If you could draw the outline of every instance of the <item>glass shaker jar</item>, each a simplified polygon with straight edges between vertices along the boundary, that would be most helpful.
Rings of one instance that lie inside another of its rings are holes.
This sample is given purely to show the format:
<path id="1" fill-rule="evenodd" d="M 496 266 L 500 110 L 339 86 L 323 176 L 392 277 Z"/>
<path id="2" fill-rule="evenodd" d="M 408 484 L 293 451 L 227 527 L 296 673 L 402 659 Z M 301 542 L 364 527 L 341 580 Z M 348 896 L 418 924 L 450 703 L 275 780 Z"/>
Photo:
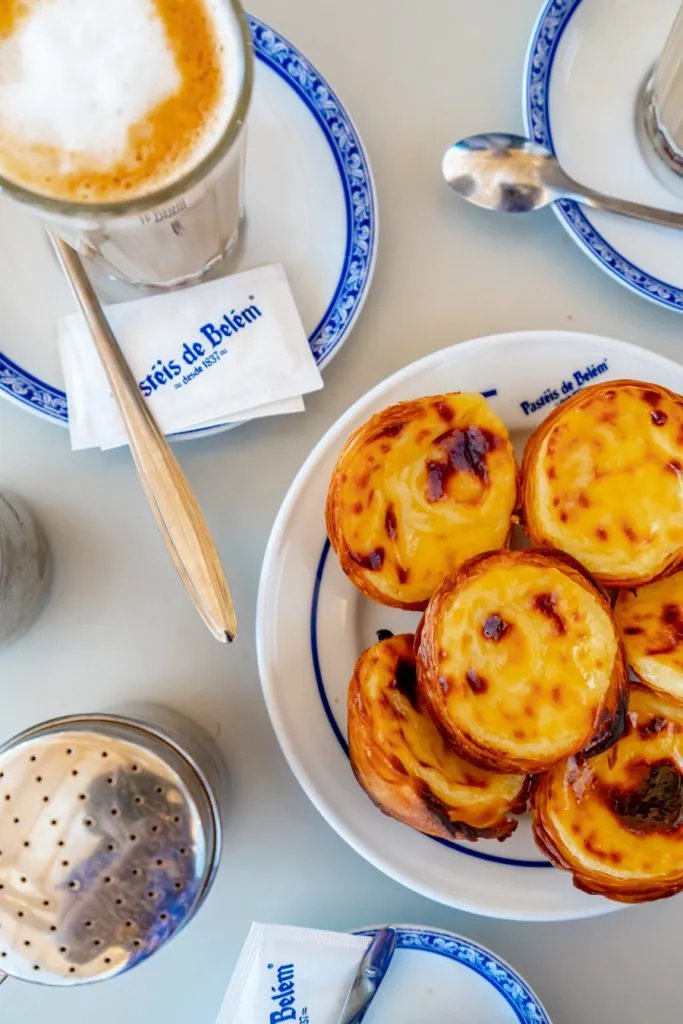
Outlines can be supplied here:
<path id="1" fill-rule="evenodd" d="M 48 545 L 41 527 L 22 500 L 13 494 L 0 492 L 0 647 L 10 643 L 25 633 L 36 619 L 44 603 L 50 580 L 50 561 Z"/>

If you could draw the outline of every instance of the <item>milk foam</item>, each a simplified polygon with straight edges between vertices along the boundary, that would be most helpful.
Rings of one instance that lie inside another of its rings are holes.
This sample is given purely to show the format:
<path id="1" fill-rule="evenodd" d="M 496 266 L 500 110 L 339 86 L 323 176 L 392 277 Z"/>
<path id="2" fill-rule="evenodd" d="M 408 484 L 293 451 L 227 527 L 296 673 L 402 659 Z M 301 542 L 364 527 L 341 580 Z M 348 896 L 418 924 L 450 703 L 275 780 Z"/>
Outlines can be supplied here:
<path id="1" fill-rule="evenodd" d="M 126 157 L 130 130 L 179 90 L 183 80 L 154 0 L 28 0 L 29 13 L 19 19 L 14 33 L 0 44 L 0 138 L 14 140 L 29 147 L 50 147 L 57 174 L 67 174 L 85 164 L 105 169 Z M 219 0 L 202 0 L 214 24 L 225 78 L 221 102 L 181 161 L 166 171 L 171 180 L 197 164 L 216 144 L 234 108 L 243 70 L 237 27 L 227 5 Z M 152 191 L 168 181 L 152 179 L 142 191 Z M 0 150 L 0 173 L 4 173 L 2 155 Z"/>
<path id="2" fill-rule="evenodd" d="M 110 159 L 124 152 L 129 128 L 180 86 L 180 75 L 166 43 L 163 26 L 150 0 L 52 0 L 40 3 L 0 49 L 0 111 L 10 130 L 29 141 L 44 143 L 65 152 L 84 152 Z"/>

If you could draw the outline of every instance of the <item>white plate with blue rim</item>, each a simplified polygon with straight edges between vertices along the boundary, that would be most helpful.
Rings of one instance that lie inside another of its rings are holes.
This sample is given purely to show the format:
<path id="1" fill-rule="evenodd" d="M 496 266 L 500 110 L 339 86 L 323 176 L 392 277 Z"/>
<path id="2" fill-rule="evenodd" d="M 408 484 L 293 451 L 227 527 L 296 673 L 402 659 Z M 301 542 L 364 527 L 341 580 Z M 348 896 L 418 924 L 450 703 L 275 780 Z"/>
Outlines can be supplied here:
<path id="1" fill-rule="evenodd" d="M 394 925 L 398 939 L 394 957 L 366 1018 L 367 1024 L 416 1024 L 427 1021 L 439 1024 L 456 1020 L 464 1023 L 499 1024 L 550 1024 L 550 1018 L 536 995 L 516 971 L 491 951 L 468 939 L 443 930 L 410 925 Z M 361 929 L 356 934 L 374 936 L 377 928 Z"/>
<path id="2" fill-rule="evenodd" d="M 227 273 L 272 263 L 283 263 L 316 361 L 321 368 L 334 357 L 350 333 L 367 296 L 372 279 L 377 245 L 377 210 L 375 190 L 367 155 L 351 118 L 326 80 L 292 44 L 257 18 L 249 18 L 256 57 L 255 87 L 249 127 L 245 205 L 246 227 L 238 255 L 228 264 Z M 5 255 L 0 283 L 0 394 L 53 423 L 67 426 L 68 412 L 55 332 L 55 319 L 74 310 L 73 300 L 38 219 L 6 198 L 0 196 L 0 249 Z M 102 300 L 107 304 L 139 297 L 138 291 L 93 271 L 93 276 Z M 174 439 L 202 436 L 229 428 L 229 424 L 174 435 Z"/>
<path id="3" fill-rule="evenodd" d="M 276 735 L 291 768 L 307 795 L 333 828 L 368 861 L 404 885 L 442 903 L 487 916 L 521 920 L 560 920 L 595 916 L 617 909 L 621 905 L 575 890 L 570 874 L 554 869 L 535 845 L 527 819 L 507 841 L 446 841 L 429 838 L 381 814 L 357 784 L 349 765 L 346 724 L 346 696 L 355 663 L 362 651 L 375 642 L 377 631 L 412 632 L 420 616 L 375 604 L 355 589 L 340 569 L 326 536 L 324 514 L 327 487 L 336 458 L 347 436 L 375 412 L 398 401 L 456 390 L 482 392 L 505 423 L 520 455 L 529 433 L 557 403 L 587 385 L 621 377 L 654 382 L 683 393 L 683 367 L 648 351 L 617 340 L 576 332 L 532 331 L 481 338 L 438 351 L 402 369 L 366 394 L 338 420 L 313 450 L 297 476 L 279 512 L 265 553 L 257 609 L 257 652 L 264 696 Z"/>
<path id="4" fill-rule="evenodd" d="M 641 149 L 636 129 L 636 97 L 663 46 L 681 0 L 596 0 L 546 0 L 532 33 L 524 72 L 523 110 L 527 135 L 555 153 L 567 172 L 583 184 L 613 195 L 679 212 L 683 211 L 683 197 L 668 190 L 651 171 Z M 601 211 L 594 211 L 568 200 L 552 204 L 555 213 L 572 238 L 604 272 L 639 295 L 672 310 L 683 312 L 683 236 L 680 231 L 651 225 Z"/>

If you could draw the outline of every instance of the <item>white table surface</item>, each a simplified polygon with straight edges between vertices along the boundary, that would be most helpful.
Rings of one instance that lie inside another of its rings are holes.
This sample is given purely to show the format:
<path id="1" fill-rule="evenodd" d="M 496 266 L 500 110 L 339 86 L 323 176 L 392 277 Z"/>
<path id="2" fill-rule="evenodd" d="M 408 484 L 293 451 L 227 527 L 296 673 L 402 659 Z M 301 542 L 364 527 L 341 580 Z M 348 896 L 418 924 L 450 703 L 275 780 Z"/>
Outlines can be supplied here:
<path id="1" fill-rule="evenodd" d="M 307 414 L 249 425 L 235 432 L 176 448 L 203 505 L 230 577 L 240 618 L 240 640 L 229 650 L 214 643 L 193 612 L 163 550 L 127 453 L 71 453 L 66 432 L 0 401 L 0 487 L 13 488 L 31 502 L 46 526 L 55 556 L 55 576 L 51 599 L 42 617 L 25 639 L 0 653 L 3 738 L 39 720 L 63 713 L 103 709 L 131 697 L 165 703 L 194 717 L 219 737 L 232 779 L 222 864 L 214 889 L 197 919 L 158 956 L 120 979 L 98 986 L 61 990 L 10 982 L 0 989 L 1 1024 L 213 1024 L 238 951 L 253 919 L 341 929 L 377 921 L 425 923 L 453 929 L 488 944 L 517 967 L 539 993 L 556 1024 L 678 1019 L 682 903 L 670 901 L 583 922 L 547 925 L 498 922 L 453 911 L 413 894 L 376 871 L 342 842 L 311 806 L 286 766 L 270 728 L 260 690 L 254 647 L 254 612 L 261 558 L 273 518 L 293 476 L 316 440 L 356 397 L 389 373 L 429 351 L 469 337 L 524 328 L 566 328 L 608 334 L 643 345 L 675 359 L 683 359 L 683 317 L 656 308 L 613 283 L 579 252 L 549 211 L 522 219 L 496 218 L 456 200 L 440 180 L 440 158 L 446 143 L 474 131 L 498 128 L 521 130 L 520 87 L 524 54 L 539 0 L 431 0 L 426 4 L 379 0 L 254 0 L 252 10 L 284 33 L 316 63 L 347 103 L 367 146 L 377 179 L 381 224 L 379 258 L 371 296 L 353 335 L 326 372 L 326 389 L 309 400 Z"/>

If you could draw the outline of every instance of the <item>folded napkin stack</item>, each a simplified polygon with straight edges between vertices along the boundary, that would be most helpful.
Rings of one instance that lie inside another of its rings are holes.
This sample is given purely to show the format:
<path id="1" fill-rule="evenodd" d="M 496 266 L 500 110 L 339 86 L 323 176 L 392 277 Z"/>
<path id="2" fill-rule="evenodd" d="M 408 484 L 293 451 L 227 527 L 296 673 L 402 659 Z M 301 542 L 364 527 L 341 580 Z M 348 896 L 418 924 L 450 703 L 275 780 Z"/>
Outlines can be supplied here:
<path id="1" fill-rule="evenodd" d="M 260 417 L 303 411 L 303 395 L 322 388 L 322 382 L 284 272 L 281 266 L 268 266 L 183 290 L 109 306 L 105 311 L 123 353 L 160 429 L 167 435 L 199 430 Z M 86 325 L 80 313 L 59 319 L 57 329 L 68 400 L 72 448 L 113 448 L 126 443 L 126 432 Z"/>

